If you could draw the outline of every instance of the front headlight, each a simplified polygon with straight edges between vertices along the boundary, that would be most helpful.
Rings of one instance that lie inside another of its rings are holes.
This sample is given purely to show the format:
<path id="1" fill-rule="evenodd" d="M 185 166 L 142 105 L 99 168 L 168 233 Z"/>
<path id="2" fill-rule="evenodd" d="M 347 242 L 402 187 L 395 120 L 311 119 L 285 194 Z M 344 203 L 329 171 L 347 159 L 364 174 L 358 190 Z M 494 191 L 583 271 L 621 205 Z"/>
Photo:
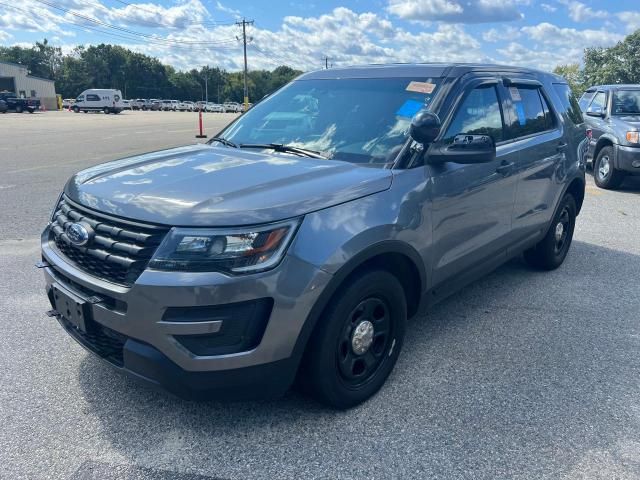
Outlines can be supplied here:
<path id="1" fill-rule="evenodd" d="M 233 274 L 252 273 L 267 270 L 276 266 L 282 258 L 301 221 L 297 219 L 258 227 L 210 229 L 200 228 L 173 228 L 160 245 L 149 263 L 149 268 L 160 270 L 205 272 L 214 271 Z"/>
<path id="2" fill-rule="evenodd" d="M 640 133 L 637 131 L 630 131 L 626 132 L 626 138 L 627 142 L 636 144 L 640 143 Z"/>

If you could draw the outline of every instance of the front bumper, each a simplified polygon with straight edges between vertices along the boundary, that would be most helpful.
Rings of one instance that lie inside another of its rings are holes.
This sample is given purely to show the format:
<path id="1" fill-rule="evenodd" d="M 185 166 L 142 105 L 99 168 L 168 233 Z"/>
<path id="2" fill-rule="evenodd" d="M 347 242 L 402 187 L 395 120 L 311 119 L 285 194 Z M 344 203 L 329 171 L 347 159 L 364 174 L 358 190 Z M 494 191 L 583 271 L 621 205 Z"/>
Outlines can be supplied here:
<path id="1" fill-rule="evenodd" d="M 301 349 L 296 347 L 301 332 L 313 306 L 331 278 L 330 274 L 292 256 L 287 256 L 276 269 L 258 274 L 232 277 L 217 273 L 164 272 L 146 269 L 131 288 L 116 285 L 90 275 L 68 262 L 52 245 L 48 227 L 41 237 L 42 257 L 48 266 L 43 267 L 47 291 L 50 296 L 54 284 L 90 301 L 87 307 L 93 328 L 88 336 L 60 316 L 59 321 L 68 333 L 87 349 L 125 372 L 184 397 L 228 397 L 277 396 L 287 389 L 295 377 Z M 248 350 L 217 354 L 198 354 L 187 340 L 208 335 L 215 339 L 217 335 L 233 330 L 235 316 L 227 310 L 223 318 L 206 318 L 207 309 L 255 302 L 268 299 L 270 308 L 258 342 Z"/>
<path id="2" fill-rule="evenodd" d="M 615 161 L 616 169 L 633 174 L 640 174 L 640 147 L 616 145 L 615 154 Z"/>

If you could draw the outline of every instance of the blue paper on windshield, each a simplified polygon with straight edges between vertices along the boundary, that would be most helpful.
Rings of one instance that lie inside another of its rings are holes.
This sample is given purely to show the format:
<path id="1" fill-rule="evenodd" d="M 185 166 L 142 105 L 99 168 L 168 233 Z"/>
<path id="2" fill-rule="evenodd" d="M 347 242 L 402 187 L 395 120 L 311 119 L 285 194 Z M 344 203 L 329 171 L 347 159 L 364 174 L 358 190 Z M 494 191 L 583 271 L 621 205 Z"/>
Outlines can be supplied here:
<path id="1" fill-rule="evenodd" d="M 424 107 L 424 103 L 415 100 L 409 99 L 397 110 L 396 115 L 398 116 L 411 118 L 419 111 Z"/>
<path id="2" fill-rule="evenodd" d="M 526 123 L 526 119 L 524 111 L 523 104 L 520 102 L 515 102 L 515 105 L 519 123 L 523 127 Z"/>

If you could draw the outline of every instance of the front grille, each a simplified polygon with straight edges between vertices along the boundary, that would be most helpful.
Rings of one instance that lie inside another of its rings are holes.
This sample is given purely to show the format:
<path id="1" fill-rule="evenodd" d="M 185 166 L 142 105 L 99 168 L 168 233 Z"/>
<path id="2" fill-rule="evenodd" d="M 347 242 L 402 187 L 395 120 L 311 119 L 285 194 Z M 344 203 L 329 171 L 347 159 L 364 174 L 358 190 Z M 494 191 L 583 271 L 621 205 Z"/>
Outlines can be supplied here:
<path id="1" fill-rule="evenodd" d="M 105 216 L 75 204 L 63 196 L 54 213 L 51 229 L 56 249 L 78 268 L 104 280 L 128 287 L 132 285 L 143 271 L 166 233 L 167 229 L 150 225 L 142 225 Z M 79 246 L 72 243 L 65 230 L 71 223 L 81 223 L 89 226 L 94 232 L 93 237 L 86 246 Z"/>
<path id="2" fill-rule="evenodd" d="M 102 358 L 119 367 L 123 367 L 123 348 L 128 337 L 88 319 L 87 323 L 88 331 L 84 333 L 61 316 L 57 318 L 67 331 L 78 341 L 93 352 Z"/>

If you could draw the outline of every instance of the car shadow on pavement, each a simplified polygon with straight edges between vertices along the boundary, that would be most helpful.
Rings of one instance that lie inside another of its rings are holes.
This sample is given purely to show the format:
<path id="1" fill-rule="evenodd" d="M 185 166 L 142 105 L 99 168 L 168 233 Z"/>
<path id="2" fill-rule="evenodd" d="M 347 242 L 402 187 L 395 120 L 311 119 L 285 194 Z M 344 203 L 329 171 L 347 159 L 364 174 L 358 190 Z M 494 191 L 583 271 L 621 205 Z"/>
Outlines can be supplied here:
<path id="1" fill-rule="evenodd" d="M 564 265 L 554 272 L 536 272 L 517 258 L 434 307 L 426 316 L 412 320 L 398 365 L 383 389 L 370 401 L 345 413 L 328 410 L 294 391 L 275 401 L 227 403 L 186 401 L 142 387 L 87 354 L 78 373 L 89 415 L 95 416 L 103 427 L 98 433 L 110 447 L 133 464 L 226 477 L 340 477 L 358 468 L 357 477 L 398 478 L 532 478 L 589 477 L 589 472 L 606 473 L 598 478 L 640 478 L 640 383 L 639 256 L 575 241 Z"/>

